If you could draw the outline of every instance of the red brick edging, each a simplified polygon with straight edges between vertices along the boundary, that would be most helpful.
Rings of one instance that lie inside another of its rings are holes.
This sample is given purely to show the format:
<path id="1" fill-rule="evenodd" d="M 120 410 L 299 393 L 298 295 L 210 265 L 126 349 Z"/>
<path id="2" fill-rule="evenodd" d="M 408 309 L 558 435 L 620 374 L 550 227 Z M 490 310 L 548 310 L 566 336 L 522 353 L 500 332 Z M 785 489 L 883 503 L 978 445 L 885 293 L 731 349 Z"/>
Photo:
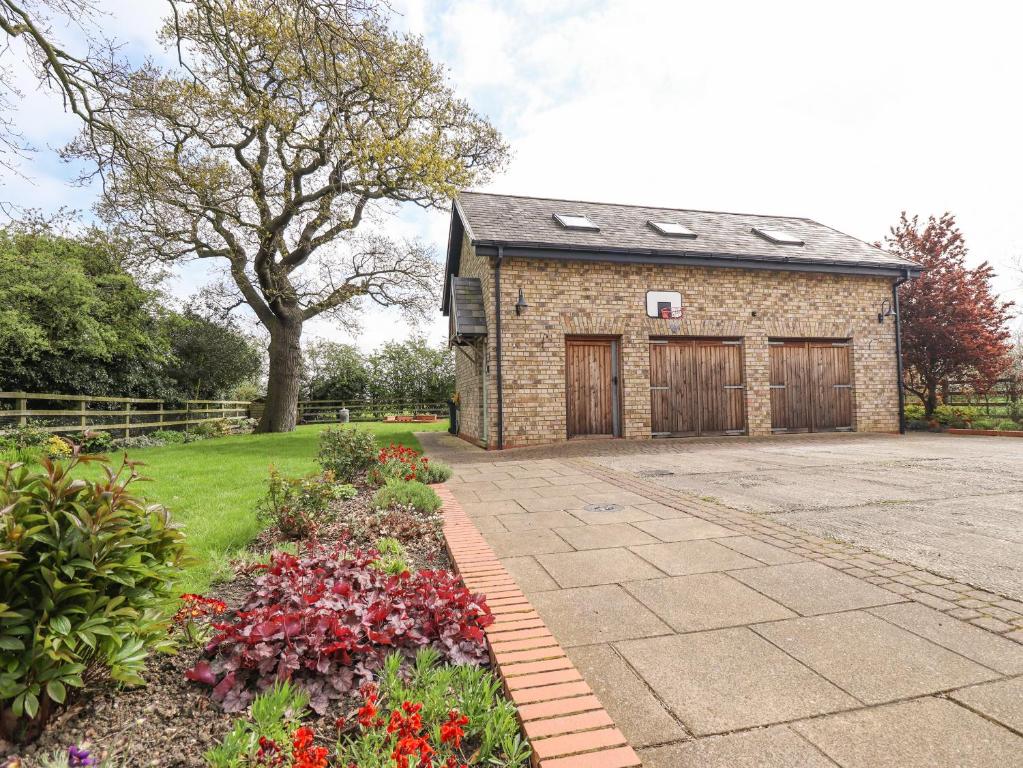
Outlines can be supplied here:
<path id="1" fill-rule="evenodd" d="M 443 502 L 444 532 L 448 549 L 456 569 L 470 590 L 485 594 L 496 621 L 486 631 L 494 668 L 501 675 L 507 696 L 517 706 L 519 720 L 533 750 L 532 764 L 538 768 L 633 768 L 641 766 L 641 761 L 566 654 L 450 491 L 442 485 L 433 485 Z"/>
<path id="2" fill-rule="evenodd" d="M 997 436 L 1012 437 L 1023 437 L 1023 431 L 1017 430 L 1004 430 L 961 428 L 948 428 L 946 432 L 953 435 Z"/>

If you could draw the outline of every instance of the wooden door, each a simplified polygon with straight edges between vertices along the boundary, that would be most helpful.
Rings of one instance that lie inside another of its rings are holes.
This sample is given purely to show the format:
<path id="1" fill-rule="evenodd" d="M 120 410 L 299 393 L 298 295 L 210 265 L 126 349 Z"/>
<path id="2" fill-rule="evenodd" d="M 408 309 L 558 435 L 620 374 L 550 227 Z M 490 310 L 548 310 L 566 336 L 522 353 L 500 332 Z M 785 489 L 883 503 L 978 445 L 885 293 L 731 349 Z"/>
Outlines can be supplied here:
<path id="1" fill-rule="evenodd" d="M 807 432 L 847 430 L 852 428 L 852 375 L 848 341 L 791 340 L 770 342 L 772 429 L 776 431 Z"/>
<path id="2" fill-rule="evenodd" d="M 745 429 L 744 387 L 741 343 L 734 340 L 700 339 L 651 340 L 650 354 L 652 434 L 656 436 L 686 436 L 742 433 Z"/>
<path id="3" fill-rule="evenodd" d="M 612 339 L 599 339 L 576 338 L 566 340 L 566 396 L 568 437 L 589 436 L 613 437 L 618 435 L 617 356 L 617 341 Z"/>

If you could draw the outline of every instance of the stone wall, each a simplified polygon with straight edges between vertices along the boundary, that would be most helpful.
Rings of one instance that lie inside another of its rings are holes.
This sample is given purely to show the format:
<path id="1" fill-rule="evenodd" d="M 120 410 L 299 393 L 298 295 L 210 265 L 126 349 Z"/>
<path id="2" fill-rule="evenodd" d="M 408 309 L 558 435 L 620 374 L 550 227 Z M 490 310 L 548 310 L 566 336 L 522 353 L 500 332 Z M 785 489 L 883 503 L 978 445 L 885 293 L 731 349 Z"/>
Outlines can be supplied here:
<path id="1" fill-rule="evenodd" d="M 742 337 L 743 341 L 748 431 L 754 435 L 770 434 L 769 338 L 852 339 L 854 429 L 861 431 L 895 431 L 898 427 L 894 324 L 890 318 L 882 325 L 876 321 L 881 302 L 890 296 L 891 282 L 888 278 L 761 270 L 506 259 L 502 267 L 503 360 L 505 447 L 560 441 L 566 438 L 565 369 L 565 336 L 570 335 L 609 335 L 621 338 L 622 426 L 625 438 L 650 438 L 649 343 L 650 336 Z M 464 244 L 461 274 L 482 277 L 490 330 L 490 355 L 494 360 L 493 270 Z M 678 320 L 646 318 L 646 291 L 673 290 L 683 293 L 684 317 Z M 490 446 L 496 445 L 496 388 L 492 374 L 489 378 Z M 521 285 L 530 308 L 520 317 L 513 308 Z M 464 370 L 459 385 L 470 384 Z"/>

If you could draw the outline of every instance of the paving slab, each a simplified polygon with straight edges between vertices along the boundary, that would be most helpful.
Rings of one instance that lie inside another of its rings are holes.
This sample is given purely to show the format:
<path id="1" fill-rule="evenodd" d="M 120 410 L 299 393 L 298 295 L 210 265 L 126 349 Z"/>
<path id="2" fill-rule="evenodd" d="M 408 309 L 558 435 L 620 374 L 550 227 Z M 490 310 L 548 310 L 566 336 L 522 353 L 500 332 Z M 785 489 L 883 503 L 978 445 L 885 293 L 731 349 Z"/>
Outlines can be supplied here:
<path id="1" fill-rule="evenodd" d="M 749 536 L 734 536 L 721 539 L 719 544 L 748 556 L 768 565 L 777 565 L 801 562 L 804 558 L 785 549 L 777 547 Z"/>
<path id="2" fill-rule="evenodd" d="M 579 526 L 585 524 L 567 512 L 561 511 L 551 512 L 522 512 L 514 514 L 506 514 L 498 515 L 497 519 L 507 531 L 513 531 L 532 530 L 546 528 L 551 529 L 561 527 Z"/>
<path id="3" fill-rule="evenodd" d="M 813 562 L 804 562 L 737 571 L 734 575 L 737 579 L 797 612 L 805 616 L 877 606 L 904 601 L 900 596 L 824 565 Z"/>
<path id="4" fill-rule="evenodd" d="M 623 585 L 625 589 L 678 632 L 691 632 L 784 619 L 796 616 L 793 612 L 724 574 L 718 573 L 704 573 L 685 576 L 633 582 Z"/>
<path id="5" fill-rule="evenodd" d="M 528 489 L 520 488 L 499 488 L 492 483 L 473 484 L 471 489 L 467 483 L 467 488 L 473 490 L 481 503 L 493 503 L 498 501 L 535 499 L 539 498 L 536 493 Z M 455 490 L 456 499 L 460 491 Z"/>
<path id="6" fill-rule="evenodd" d="M 529 593 L 554 589 L 558 590 L 559 586 L 550 575 L 533 556 L 522 556 L 502 559 L 501 563 L 513 577 L 523 592 Z"/>
<path id="7" fill-rule="evenodd" d="M 619 548 L 588 550 L 537 556 L 537 560 L 556 581 L 561 588 L 566 588 L 625 582 L 644 579 L 654 579 L 664 575 L 660 570 L 627 549 Z"/>
<path id="8" fill-rule="evenodd" d="M 834 768 L 838 765 L 823 755 L 819 750 L 786 726 L 772 726 L 731 735 L 706 737 L 698 740 L 639 750 L 639 754 L 645 768 Z"/>
<path id="9" fill-rule="evenodd" d="M 661 503 L 653 502 L 648 503 L 636 504 L 637 508 L 659 519 L 670 519 L 682 517 L 691 517 L 690 513 L 684 510 L 675 508 Z"/>
<path id="10" fill-rule="evenodd" d="M 662 520 L 638 522 L 634 525 L 641 530 L 652 535 L 664 542 L 673 542 L 687 540 L 715 538 L 738 534 L 714 523 L 698 518 L 689 516 Z"/>
<path id="11" fill-rule="evenodd" d="M 503 500 L 499 501 L 461 502 L 462 509 L 471 517 L 490 516 L 515 513 L 521 513 L 525 511 L 523 507 L 513 500 Z M 456 498 L 458 494 L 456 491 Z"/>
<path id="12" fill-rule="evenodd" d="M 527 531 L 520 531 L 505 533 L 489 533 L 486 538 L 496 555 L 501 558 L 519 556 L 572 551 L 572 547 L 550 529 L 538 529 Z"/>
<path id="13" fill-rule="evenodd" d="M 633 526 L 625 523 L 602 525 L 590 525 L 555 529 L 556 533 L 576 549 L 602 549 L 639 544 L 655 543 L 656 539 Z"/>
<path id="14" fill-rule="evenodd" d="M 572 509 L 571 514 L 577 519 L 589 525 L 597 525 L 617 523 L 626 523 L 658 519 L 655 516 L 636 507 L 628 506 L 623 506 L 609 512 L 604 510 Z"/>
<path id="15" fill-rule="evenodd" d="M 1014 730 L 1019 734 L 1023 734 L 1023 678 L 1012 679 L 988 683 L 961 689 L 952 693 L 951 697 L 971 709 Z"/>
<path id="16" fill-rule="evenodd" d="M 771 724 L 857 707 L 859 702 L 745 627 L 614 643 L 615 647 L 694 735 L 706 735 Z"/>
<path id="17" fill-rule="evenodd" d="M 669 634 L 672 630 L 651 611 L 617 585 L 605 585 L 536 593 L 530 596 L 532 604 L 563 647 L 601 643 L 627 639 Z"/>
<path id="18" fill-rule="evenodd" d="M 528 498 L 520 499 L 518 502 L 525 511 L 533 513 L 562 511 L 582 508 L 587 503 L 575 496 L 560 496 L 553 498 Z"/>
<path id="19" fill-rule="evenodd" d="M 753 630 L 847 692 L 867 703 L 876 704 L 955 688 L 998 677 L 997 673 L 866 612 L 854 611 L 845 613 L 794 619 L 756 626 Z"/>
<path id="20" fill-rule="evenodd" d="M 692 540 L 678 542 L 644 545 L 629 547 L 635 553 L 669 575 L 675 576 L 761 566 L 761 563 L 726 547 L 714 540 Z M 722 543 L 729 540 L 722 538 Z"/>
<path id="21" fill-rule="evenodd" d="M 616 724 L 635 748 L 688 738 L 686 731 L 653 694 L 645 683 L 609 644 L 569 648 L 568 655 L 596 693 Z"/>
<path id="22" fill-rule="evenodd" d="M 913 602 L 869 609 L 871 613 L 985 666 L 1007 675 L 1023 674 L 1023 644 L 1017 643 L 918 603 Z"/>
<path id="23" fill-rule="evenodd" d="M 844 768 L 876 768 L 881 765 L 905 768 L 1006 768 L 1020 765 L 1023 754 L 1023 739 L 1007 730 L 947 700 L 928 697 L 921 699 L 795 723 L 790 726 Z"/>

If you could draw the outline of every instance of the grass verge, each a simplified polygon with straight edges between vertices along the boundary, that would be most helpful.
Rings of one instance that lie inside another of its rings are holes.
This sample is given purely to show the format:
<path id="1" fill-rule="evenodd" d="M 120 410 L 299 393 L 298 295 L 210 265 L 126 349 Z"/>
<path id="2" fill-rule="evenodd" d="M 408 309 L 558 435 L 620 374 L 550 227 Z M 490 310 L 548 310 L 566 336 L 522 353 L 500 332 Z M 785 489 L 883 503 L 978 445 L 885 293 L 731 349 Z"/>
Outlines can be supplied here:
<path id="1" fill-rule="evenodd" d="M 284 434 L 238 435 L 186 444 L 131 450 L 128 457 L 146 464 L 139 470 L 150 479 L 135 489 L 151 502 L 163 504 L 171 510 L 174 520 L 185 530 L 194 564 L 183 571 L 178 585 L 181 592 L 204 593 L 212 582 L 230 578 L 230 560 L 260 532 L 254 509 L 264 492 L 270 464 L 286 475 L 304 475 L 318 470 L 315 461 L 318 435 L 325 425 L 308 425 Z M 426 424 L 361 423 L 353 426 L 372 432 L 381 446 L 396 443 L 421 449 L 412 431 L 439 431 L 447 429 L 447 421 Z"/>

